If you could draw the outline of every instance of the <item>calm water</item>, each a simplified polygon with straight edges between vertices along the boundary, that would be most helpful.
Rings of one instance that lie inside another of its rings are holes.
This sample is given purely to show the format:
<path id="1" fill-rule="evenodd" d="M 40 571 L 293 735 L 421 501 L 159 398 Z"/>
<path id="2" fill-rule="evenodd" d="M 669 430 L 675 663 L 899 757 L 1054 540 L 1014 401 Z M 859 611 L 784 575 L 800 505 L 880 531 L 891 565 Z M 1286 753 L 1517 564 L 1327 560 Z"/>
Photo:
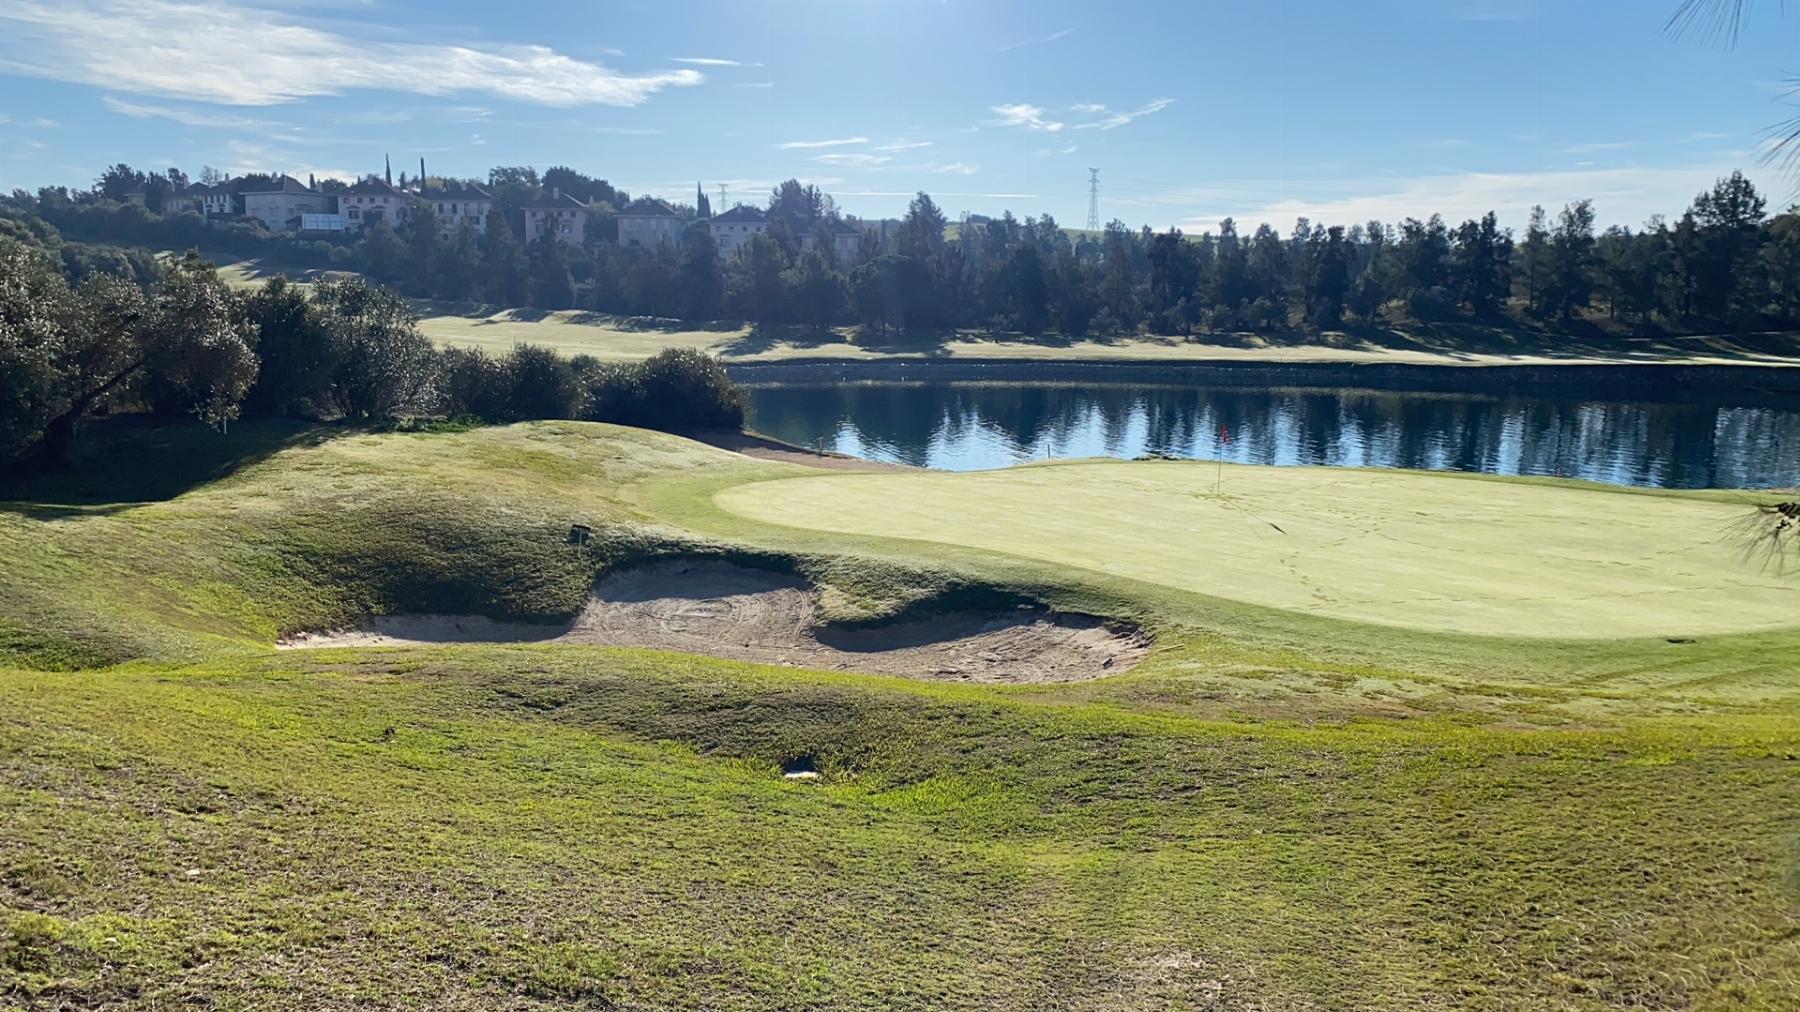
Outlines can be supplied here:
<path id="1" fill-rule="evenodd" d="M 1793 486 L 1800 483 L 1800 400 L 1733 401 L 1713 395 L 1675 403 L 1333 389 L 1277 389 L 961 383 L 911 384 L 863 383 L 826 386 L 781 385 L 751 388 L 752 426 L 779 439 L 868 458 L 950 470 L 989 469 L 1047 457 L 1113 456 L 1128 459 L 1149 453 L 1266 464 L 1394 467 L 1576 477 L 1621 484 L 1680 488 Z"/>

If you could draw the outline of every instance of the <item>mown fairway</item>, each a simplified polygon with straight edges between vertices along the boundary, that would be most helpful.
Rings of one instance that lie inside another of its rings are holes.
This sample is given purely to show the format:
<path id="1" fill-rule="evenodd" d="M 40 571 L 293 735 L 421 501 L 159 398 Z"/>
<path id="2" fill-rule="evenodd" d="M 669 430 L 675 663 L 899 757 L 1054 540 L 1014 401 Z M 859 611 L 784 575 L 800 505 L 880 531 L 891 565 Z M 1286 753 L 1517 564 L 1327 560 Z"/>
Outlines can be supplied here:
<path id="1" fill-rule="evenodd" d="M 1800 588 L 1776 574 L 1746 564 L 1729 528 L 1746 513 L 1745 498 L 1671 495 L 1391 471 L 1210 465 L 1197 462 L 1073 462 L 971 474 L 850 474 L 809 477 L 727 489 L 717 497 L 723 509 L 757 520 L 849 534 L 912 538 L 1010 554 L 1270 607 L 1388 625 L 1496 635 L 1589 638 L 1714 634 L 1800 625 Z"/>
<path id="2" fill-rule="evenodd" d="M 677 438 L 607 426 L 555 423 L 456 432 L 371 434 L 288 426 L 130 430 L 72 474 L 18 488 L 0 519 L 0 1006 L 25 1008 L 1226 1009 L 1800 1008 L 1800 635 L 1755 595 L 1783 591 L 1711 540 L 1742 504 L 1457 478 L 1227 469 L 1222 503 L 1203 464 L 1068 465 L 997 475 L 833 474 L 750 460 Z M 276 636 L 376 612 L 437 611 L 558 619 L 578 609 L 595 574 L 626 559 L 677 552 L 788 561 L 820 584 L 833 618 L 868 618 L 1006 591 L 1145 623 L 1158 645 L 1129 675 L 1072 685 L 1003 687 L 917 682 L 580 645 L 272 651 Z M 1763 631 L 1629 639 L 1549 639 L 1543 626 L 1492 636 L 1428 628 L 1520 608 L 1519 582 L 1535 567 L 1575 587 L 1574 562 L 1693 583 L 1693 619 Z M 1413 627 L 1370 624 L 1310 602 L 1252 598 L 1272 538 L 1304 538 L 1321 553 L 1363 531 L 1386 547 L 1307 574 L 1331 593 L 1370 579 L 1418 581 Z M 1177 519 L 1199 510 L 1203 552 L 1153 526 L 1096 549 L 1072 510 L 1120 523 L 1136 509 Z M 1420 560 L 1454 540 L 1453 508 L 1484 538 L 1425 576 Z M 781 765 L 801 757 L 823 776 L 784 780 Z M 587 550 L 563 541 L 576 521 L 596 529 Z M 1511 589 L 1452 607 L 1478 581 Z M 977 503 L 1007 504 L 1007 520 L 979 521 Z M 1214 559 L 1219 581 L 1185 576 Z"/>

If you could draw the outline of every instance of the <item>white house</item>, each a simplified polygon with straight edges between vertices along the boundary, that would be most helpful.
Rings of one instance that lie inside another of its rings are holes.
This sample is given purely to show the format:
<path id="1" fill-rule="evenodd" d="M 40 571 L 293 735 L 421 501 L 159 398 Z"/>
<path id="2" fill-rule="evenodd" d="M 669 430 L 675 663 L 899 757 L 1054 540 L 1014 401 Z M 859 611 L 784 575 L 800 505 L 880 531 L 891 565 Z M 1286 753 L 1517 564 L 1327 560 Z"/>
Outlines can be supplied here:
<path id="1" fill-rule="evenodd" d="M 265 188 L 242 192 L 245 216 L 259 220 L 270 229 L 295 230 L 300 227 L 302 216 L 308 214 L 329 214 L 335 211 L 333 198 L 308 187 L 291 176 L 282 175 L 273 186 L 262 184 Z"/>
<path id="2" fill-rule="evenodd" d="M 863 227 L 851 221 L 837 220 L 830 225 L 830 254 L 837 266 L 847 268 L 855 264 L 864 232 Z M 802 248 L 811 250 L 818 247 L 818 236 L 824 230 L 816 228 L 802 233 L 799 237 Z"/>
<path id="3" fill-rule="evenodd" d="M 431 208 L 437 215 L 445 232 L 454 232 L 465 222 L 479 231 L 485 227 L 488 216 L 492 213 L 494 200 L 491 194 L 480 186 L 460 182 L 448 181 L 441 187 L 421 190 L 416 197 L 418 202 Z"/>
<path id="4" fill-rule="evenodd" d="M 368 176 L 353 185 L 338 196 L 338 211 L 344 216 L 346 228 L 351 231 L 358 231 L 383 220 L 396 227 L 404 221 L 410 199 L 409 195 L 376 176 Z"/>
<path id="5" fill-rule="evenodd" d="M 710 219 L 710 231 L 719 256 L 727 259 L 756 236 L 765 234 L 768 227 L 767 216 L 761 209 L 741 204 Z M 624 230 L 621 224 L 621 243 L 623 246 Z"/>
<path id="6" fill-rule="evenodd" d="M 211 186 L 197 184 L 191 188 L 192 194 L 199 202 L 201 212 L 208 217 L 237 215 L 239 180 L 223 180 Z"/>
<path id="7" fill-rule="evenodd" d="M 579 246 L 585 242 L 590 210 L 589 205 L 553 187 L 548 193 L 523 208 L 525 223 L 525 240 L 529 243 L 545 235 L 552 235 L 564 242 Z"/>
<path id="8" fill-rule="evenodd" d="M 679 247 L 687 222 L 664 201 L 653 198 L 639 198 L 617 213 L 618 243 L 621 247 L 654 248 L 666 240 Z"/>

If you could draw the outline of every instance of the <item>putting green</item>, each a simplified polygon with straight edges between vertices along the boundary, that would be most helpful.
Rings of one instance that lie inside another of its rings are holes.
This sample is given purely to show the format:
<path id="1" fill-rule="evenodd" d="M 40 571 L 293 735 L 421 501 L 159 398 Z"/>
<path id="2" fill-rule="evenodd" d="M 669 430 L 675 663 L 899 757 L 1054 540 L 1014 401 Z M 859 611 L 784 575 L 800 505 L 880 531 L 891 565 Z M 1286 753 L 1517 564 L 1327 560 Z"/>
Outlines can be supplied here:
<path id="1" fill-rule="evenodd" d="M 1212 464 L 1152 461 L 1067 463 L 976 473 L 847 473 L 755 483 L 726 489 L 715 500 L 722 509 L 756 521 L 848 534 L 904 538 L 999 552 L 1244 602 L 1378 624 L 1481 634 L 1583 638 L 1718 634 L 1800 625 L 1800 583 L 1746 563 L 1727 532 L 1749 507 L 1697 497 L 1629 494 L 1581 487 L 1478 480 L 1414 472 L 1227 466 L 1218 493 Z"/>

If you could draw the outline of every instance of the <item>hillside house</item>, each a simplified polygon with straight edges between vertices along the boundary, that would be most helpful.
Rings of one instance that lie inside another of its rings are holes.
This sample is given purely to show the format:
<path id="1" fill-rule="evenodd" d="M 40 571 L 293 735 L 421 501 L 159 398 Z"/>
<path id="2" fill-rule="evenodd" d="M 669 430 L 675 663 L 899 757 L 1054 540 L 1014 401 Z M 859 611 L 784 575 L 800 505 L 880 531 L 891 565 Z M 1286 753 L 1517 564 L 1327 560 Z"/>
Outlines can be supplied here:
<path id="1" fill-rule="evenodd" d="M 589 205 L 553 187 L 550 192 L 523 207 L 525 226 L 525 241 L 529 243 L 545 235 L 552 235 L 564 242 L 579 246 L 585 242 L 590 212 Z"/>
<path id="2" fill-rule="evenodd" d="M 329 214 L 336 211 L 334 198 L 310 188 L 291 176 L 282 175 L 273 186 L 263 183 L 263 188 L 242 193 L 245 216 L 258 220 L 271 229 L 294 231 L 300 228 L 302 216 L 308 214 Z"/>
<path id="3" fill-rule="evenodd" d="M 346 228 L 351 231 L 358 231 L 384 220 L 393 226 L 399 226 L 405 219 L 411 196 L 380 178 L 369 176 L 351 186 L 338 197 L 338 211 L 344 216 Z"/>
<path id="4" fill-rule="evenodd" d="M 445 233 L 455 232 L 465 222 L 479 231 L 485 227 L 488 217 L 493 211 L 494 197 L 480 186 L 459 182 L 447 182 L 444 186 L 424 189 L 417 194 L 418 202 L 431 208 L 437 215 Z"/>
<path id="5" fill-rule="evenodd" d="M 755 237 L 766 233 L 768 226 L 767 216 L 761 209 L 741 204 L 710 219 L 709 226 L 718 255 L 722 258 L 728 258 Z M 624 234 L 621 226 L 621 241 Z"/>
<path id="6" fill-rule="evenodd" d="M 190 193 L 198 201 L 200 212 L 207 217 L 232 216 L 239 213 L 239 197 L 238 192 L 242 184 L 242 180 L 224 180 L 211 186 L 196 184 L 190 188 Z"/>
<path id="7" fill-rule="evenodd" d="M 666 241 L 679 247 L 687 224 L 686 220 L 664 201 L 653 198 L 639 198 L 617 213 L 619 247 L 654 248 Z"/>
<path id="8" fill-rule="evenodd" d="M 834 263 L 841 268 L 847 268 L 855 264 L 865 228 L 855 223 L 839 219 L 830 229 L 828 251 Z M 808 250 L 818 248 L 818 239 L 823 230 L 814 228 L 804 232 L 798 237 L 802 248 Z"/>

